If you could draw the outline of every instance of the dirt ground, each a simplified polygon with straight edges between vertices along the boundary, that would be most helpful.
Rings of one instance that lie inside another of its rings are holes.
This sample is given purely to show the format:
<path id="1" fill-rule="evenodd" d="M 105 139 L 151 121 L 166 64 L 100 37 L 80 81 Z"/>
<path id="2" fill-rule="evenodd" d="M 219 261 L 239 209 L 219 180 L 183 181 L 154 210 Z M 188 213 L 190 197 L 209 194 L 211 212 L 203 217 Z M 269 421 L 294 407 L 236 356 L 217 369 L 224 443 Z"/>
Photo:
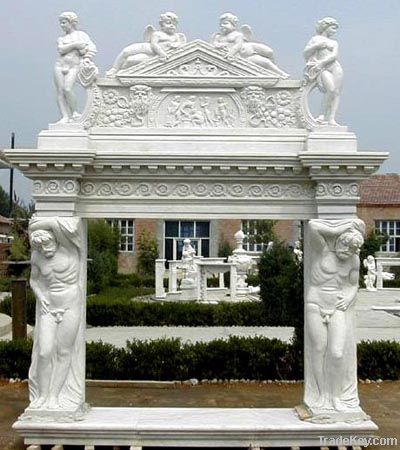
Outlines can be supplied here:
<path id="1" fill-rule="evenodd" d="M 303 388 L 302 384 L 225 383 L 227 384 L 201 384 L 194 386 L 178 385 L 161 388 L 149 387 L 95 387 L 91 386 L 87 388 L 87 401 L 93 406 L 115 406 L 126 407 L 131 406 L 164 407 L 291 407 L 301 403 Z M 398 446 L 370 446 L 371 450 L 383 449 L 400 450 L 400 381 L 392 382 L 388 381 L 380 384 L 361 384 L 359 388 L 361 401 L 363 408 L 379 426 L 379 435 L 383 437 L 396 437 L 398 441 Z M 10 427 L 27 405 L 28 401 L 27 385 L 23 383 L 10 384 L 6 383 L 0 383 L 0 450 L 20 450 L 25 449 L 22 440 Z M 67 447 L 71 449 L 80 447 Z"/>

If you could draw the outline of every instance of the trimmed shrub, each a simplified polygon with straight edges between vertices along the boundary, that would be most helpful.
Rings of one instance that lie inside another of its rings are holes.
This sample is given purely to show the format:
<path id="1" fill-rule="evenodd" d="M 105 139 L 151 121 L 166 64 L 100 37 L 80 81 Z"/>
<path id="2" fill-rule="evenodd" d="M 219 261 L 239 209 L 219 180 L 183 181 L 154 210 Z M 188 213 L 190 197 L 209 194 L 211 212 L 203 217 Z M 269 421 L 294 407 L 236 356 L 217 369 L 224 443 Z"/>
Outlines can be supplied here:
<path id="1" fill-rule="evenodd" d="M 178 339 L 165 339 L 144 342 L 136 341 L 128 342 L 126 348 L 118 348 L 102 342 L 88 343 L 86 347 L 87 379 L 146 380 L 185 380 L 190 378 L 207 379 L 297 379 L 303 379 L 302 360 L 293 344 L 262 337 L 249 338 L 239 337 L 231 337 L 227 340 L 216 340 L 206 343 L 183 343 Z M 400 343 L 386 341 L 358 343 L 358 376 L 363 379 L 400 379 Z M 32 346 L 32 340 L 25 341 L 0 341 L 0 378 L 27 378 Z"/>
<path id="2" fill-rule="evenodd" d="M 166 302 L 145 302 L 131 301 L 130 298 L 139 295 L 145 295 L 154 291 L 147 288 L 139 288 L 135 290 L 133 288 L 122 296 L 110 299 L 110 295 L 104 294 L 88 298 L 87 317 L 87 323 L 93 326 L 236 326 L 262 326 L 266 324 L 265 309 L 263 305 L 258 303 L 239 303 L 235 304 L 221 303 L 216 305 L 192 303 Z"/>
<path id="3" fill-rule="evenodd" d="M 28 373 L 31 360 L 32 344 L 32 340 L 22 340 L 10 341 L 0 341 L 0 378 L 16 378 L 25 379 L 28 377 Z"/>
<path id="4" fill-rule="evenodd" d="M 33 292 L 28 287 L 27 292 L 27 320 L 28 324 L 33 325 L 35 324 L 35 315 L 36 301 Z M 12 299 L 10 295 L 4 299 L 0 304 L 0 313 L 2 313 L 11 316 L 12 304 Z"/>

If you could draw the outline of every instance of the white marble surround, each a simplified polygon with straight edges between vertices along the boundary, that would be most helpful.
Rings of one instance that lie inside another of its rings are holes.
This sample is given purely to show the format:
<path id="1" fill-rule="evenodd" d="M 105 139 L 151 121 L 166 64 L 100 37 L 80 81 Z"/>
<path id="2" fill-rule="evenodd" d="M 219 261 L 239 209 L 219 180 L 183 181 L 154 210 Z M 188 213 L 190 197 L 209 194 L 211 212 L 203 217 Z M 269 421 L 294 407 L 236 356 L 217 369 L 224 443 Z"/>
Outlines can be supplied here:
<path id="1" fill-rule="evenodd" d="M 60 15 L 60 24 L 65 35 L 59 39 L 59 58 L 56 64 L 58 99 L 62 119 L 39 134 L 37 149 L 4 149 L 1 157 L 33 181 L 38 219 L 134 217 L 169 219 L 323 219 L 334 230 L 326 239 L 327 248 L 335 247 L 335 220 L 351 221 L 355 218 L 359 182 L 376 172 L 387 157 L 387 153 L 359 151 L 355 134 L 335 122 L 342 85 L 342 69 L 338 61 L 338 46 L 334 36 L 339 24 L 330 17 L 317 21 L 316 34 L 305 48 L 306 69 L 304 80 L 292 80 L 279 65 L 279 58 L 268 46 L 253 39 L 251 28 L 231 13 L 221 14 L 218 32 L 207 42 L 198 39 L 187 43 L 183 33 L 177 32 L 178 18 L 174 13 L 161 14 L 158 29 L 147 26 L 143 42 L 124 48 L 105 77 L 99 77 L 92 58 L 98 50 L 87 34 L 78 29 L 77 16 L 71 12 Z M 82 421 L 62 422 L 63 406 L 49 401 L 50 411 L 44 418 L 41 410 L 32 418 L 18 421 L 14 426 L 29 444 L 57 443 L 150 445 L 271 446 L 319 445 L 319 436 L 359 435 L 368 437 L 377 430 L 364 414 L 360 423 L 345 424 L 343 415 L 335 415 L 335 407 L 340 404 L 340 386 L 326 388 L 327 374 L 315 363 L 304 376 L 316 379 L 319 388 L 311 387 L 312 392 L 320 394 L 334 424 L 315 424 L 300 420 L 291 409 L 225 409 L 93 408 Z M 318 303 L 318 291 L 326 289 L 322 281 L 314 282 L 314 295 L 310 295 L 308 338 L 312 338 L 315 331 L 325 333 L 326 316 L 336 319 L 356 298 L 349 293 L 356 282 L 352 273 L 355 266 L 336 261 L 327 271 L 337 283 L 338 304 L 320 319 L 312 310 Z M 318 87 L 325 97 L 325 108 L 320 117 L 312 117 L 308 105 L 308 94 Z M 77 80 L 87 89 L 87 105 L 81 114 L 76 111 L 72 89 Z M 344 355 L 329 335 L 323 351 L 342 369 Z M 60 282 L 42 265 L 42 284 L 53 288 L 55 302 Z M 309 277 L 311 264 L 306 247 L 304 256 L 306 288 L 313 284 Z M 350 354 L 350 378 L 356 382 L 355 354 Z M 321 399 L 305 398 L 310 409 L 317 409 Z M 346 314 L 346 332 L 353 332 L 352 314 Z M 77 332 L 75 344 L 84 344 L 84 336 Z M 306 339 L 306 354 L 312 354 L 314 347 Z M 333 78 L 332 89 L 323 84 L 327 78 Z M 77 283 L 84 293 L 85 281 L 82 276 Z M 70 284 L 66 271 L 60 270 L 66 284 Z M 76 363 L 66 359 L 73 370 Z M 354 405 L 359 400 L 354 389 Z M 43 302 L 39 289 L 38 305 Z"/>

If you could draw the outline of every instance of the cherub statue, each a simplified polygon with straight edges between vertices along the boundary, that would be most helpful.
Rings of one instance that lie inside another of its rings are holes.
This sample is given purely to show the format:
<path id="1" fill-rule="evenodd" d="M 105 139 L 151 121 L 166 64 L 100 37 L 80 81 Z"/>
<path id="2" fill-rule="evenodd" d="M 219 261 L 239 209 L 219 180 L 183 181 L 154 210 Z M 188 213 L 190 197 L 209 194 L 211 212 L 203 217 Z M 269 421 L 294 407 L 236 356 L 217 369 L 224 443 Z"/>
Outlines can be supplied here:
<path id="1" fill-rule="evenodd" d="M 306 66 L 304 72 L 306 82 L 311 83 L 315 82 L 321 92 L 325 94 L 322 113 L 317 119 L 318 123 L 331 125 L 337 125 L 335 118 L 339 104 L 340 94 L 342 89 L 343 73 L 342 67 L 338 61 L 338 42 L 332 38 L 335 34 L 338 28 L 338 23 L 333 17 L 326 17 L 316 22 L 316 29 L 317 35 L 311 38 L 304 50 L 304 55 L 306 62 Z"/>
<path id="2" fill-rule="evenodd" d="M 212 37 L 211 42 L 214 46 L 227 52 L 226 55 L 227 58 L 232 58 L 239 56 L 265 68 L 271 71 L 281 78 L 287 78 L 290 76 L 278 67 L 274 62 L 273 57 L 273 50 L 265 44 L 252 41 L 252 31 L 249 25 L 242 25 L 239 30 L 239 21 L 237 17 L 231 13 L 227 12 L 220 16 L 220 32 L 215 33 Z"/>
<path id="3" fill-rule="evenodd" d="M 364 277 L 364 282 L 367 290 L 370 291 L 374 291 L 376 290 L 375 285 L 377 273 L 376 266 L 375 258 L 371 255 L 368 255 L 366 259 L 363 260 L 363 264 L 365 269 L 367 269 L 367 273 Z"/>
<path id="4" fill-rule="evenodd" d="M 115 76 L 118 71 L 140 63 L 152 57 L 157 56 L 164 60 L 168 58 L 168 51 L 182 47 L 186 42 L 185 34 L 176 32 L 178 18 L 176 14 L 172 12 L 167 12 L 160 15 L 159 23 L 160 29 L 158 32 L 152 25 L 148 25 L 145 29 L 144 36 L 144 42 L 132 44 L 123 49 L 116 59 L 112 68 L 106 72 L 106 76 L 111 78 Z"/>
<path id="5" fill-rule="evenodd" d="M 77 29 L 78 23 L 78 16 L 73 12 L 64 12 L 59 17 L 60 26 L 64 33 L 64 36 L 59 37 L 57 44 L 59 55 L 54 68 L 54 77 L 57 93 L 57 101 L 62 117 L 59 123 L 64 123 L 73 122 L 79 120 L 80 115 L 77 111 L 77 102 L 73 89 L 77 80 L 84 87 L 88 87 L 96 78 L 98 70 L 93 61 L 96 51 L 96 46 L 86 33 Z"/>

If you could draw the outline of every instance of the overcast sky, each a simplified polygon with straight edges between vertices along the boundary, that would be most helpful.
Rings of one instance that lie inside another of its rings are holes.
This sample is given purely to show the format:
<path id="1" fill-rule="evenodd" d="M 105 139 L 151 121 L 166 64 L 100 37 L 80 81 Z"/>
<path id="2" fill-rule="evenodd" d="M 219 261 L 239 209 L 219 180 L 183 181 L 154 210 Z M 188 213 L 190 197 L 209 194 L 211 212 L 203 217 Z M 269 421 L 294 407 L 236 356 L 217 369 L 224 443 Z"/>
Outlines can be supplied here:
<path id="1" fill-rule="evenodd" d="M 276 62 L 295 79 L 301 78 L 304 64 L 302 53 L 305 44 L 313 34 L 316 20 L 328 15 L 335 17 L 340 26 L 337 36 L 340 47 L 340 60 L 345 72 L 345 82 L 338 120 L 357 134 L 360 150 L 391 151 L 390 159 L 381 170 L 385 172 L 400 172 L 400 140 L 398 136 L 400 127 L 400 0 L 177 0 L 173 1 L 149 0 L 74 0 L 70 1 L 52 0 L 2 0 L 0 12 L 1 20 L 1 61 L 0 80 L 1 92 L 0 127 L 0 149 L 9 147 L 10 131 L 16 131 L 16 147 L 35 148 L 39 131 L 58 119 L 52 75 L 54 62 L 57 56 L 56 41 L 60 34 L 58 15 L 64 11 L 74 11 L 78 14 L 80 28 L 88 33 L 97 46 L 98 52 L 96 61 L 102 75 L 110 67 L 119 51 L 128 44 L 141 41 L 146 24 L 157 25 L 159 13 L 170 10 L 176 12 L 180 19 L 179 30 L 185 33 L 189 41 L 195 39 L 208 40 L 218 27 L 218 18 L 221 13 L 231 11 L 238 16 L 242 24 L 247 23 L 252 27 L 255 39 L 266 43 L 274 49 Z M 18 194 L 28 201 L 30 197 L 30 183 L 17 175 L 15 188 Z M 0 170 L 0 182 L 8 191 L 8 170 Z"/>

